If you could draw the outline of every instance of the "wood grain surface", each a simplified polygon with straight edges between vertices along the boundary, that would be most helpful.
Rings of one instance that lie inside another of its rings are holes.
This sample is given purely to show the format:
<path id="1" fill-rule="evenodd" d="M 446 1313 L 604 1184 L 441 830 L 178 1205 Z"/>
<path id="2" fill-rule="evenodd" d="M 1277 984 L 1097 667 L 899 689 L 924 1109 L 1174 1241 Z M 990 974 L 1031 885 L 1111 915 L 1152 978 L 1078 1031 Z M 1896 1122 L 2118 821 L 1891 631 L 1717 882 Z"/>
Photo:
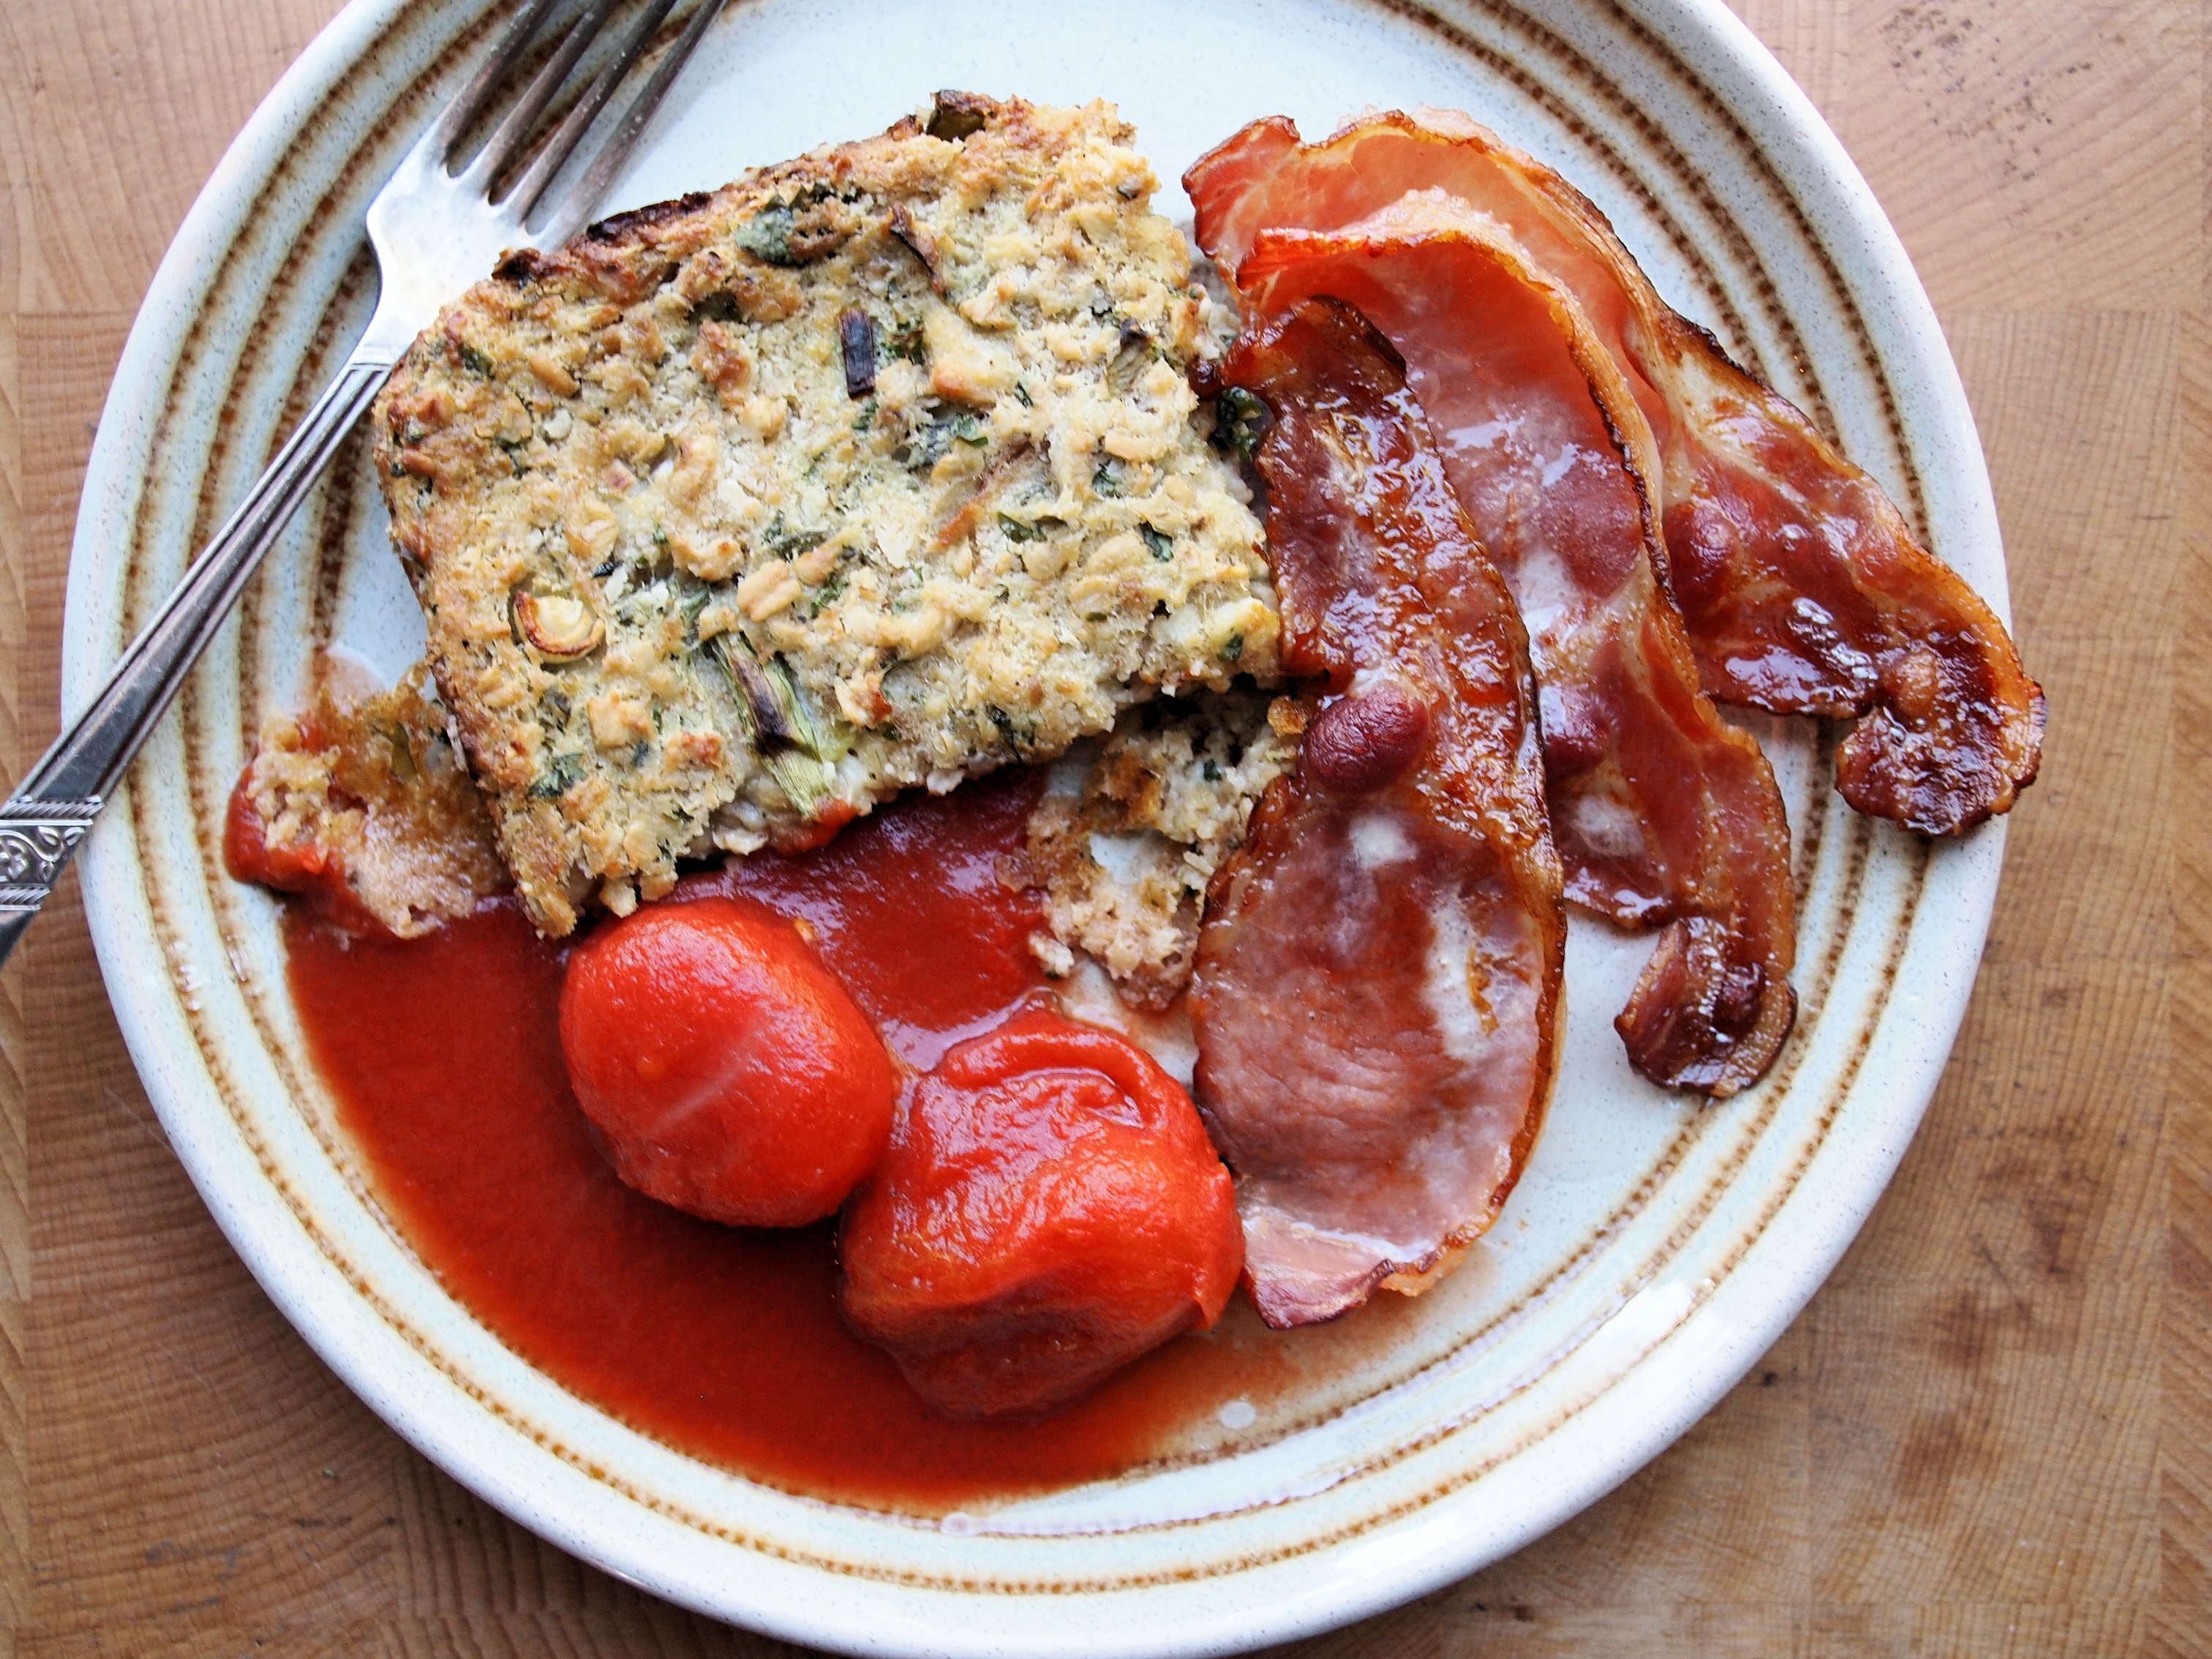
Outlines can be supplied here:
<path id="1" fill-rule="evenodd" d="M 1937 303 L 1982 427 L 2008 541 L 2021 641 L 2052 707 L 2044 775 L 2016 816 L 2006 878 L 1972 1012 L 1927 1122 L 1872 1221 L 1826 1286 L 1741 1387 L 1677 1446 L 1601 1504 L 1519 1555 L 1392 1615 L 1284 1650 L 1308 1656 L 2212 1654 L 2212 616 L 2204 94 L 2210 5 L 2173 0 L 1739 0 L 1745 15 L 1826 112 L 1894 219 Z M 0 977 L 0 1655 L 759 1656 L 794 1650 L 684 1615 L 577 1563 L 478 1503 L 410 1450 L 325 1370 L 264 1299 L 203 1209 L 149 1111 L 108 1009 L 72 886 Z M 0 772 L 16 776 L 53 732 L 67 544 L 100 404 L 136 307 L 171 234 L 229 140 L 336 0 L 3 0 L 0 30 Z"/>

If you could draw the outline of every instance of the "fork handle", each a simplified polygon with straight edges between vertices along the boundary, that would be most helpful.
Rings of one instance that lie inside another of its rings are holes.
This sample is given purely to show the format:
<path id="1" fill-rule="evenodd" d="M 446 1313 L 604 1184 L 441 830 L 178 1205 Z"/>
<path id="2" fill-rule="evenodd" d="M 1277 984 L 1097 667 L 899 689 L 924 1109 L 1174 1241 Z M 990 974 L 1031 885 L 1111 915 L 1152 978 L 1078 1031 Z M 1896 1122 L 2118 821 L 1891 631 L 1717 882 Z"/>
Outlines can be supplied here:
<path id="1" fill-rule="evenodd" d="M 205 647 L 225 620 L 252 573 L 386 380 L 396 358 L 386 352 L 356 349 L 153 618 L 131 643 L 90 704 L 59 736 L 0 810 L 0 964 L 52 890 L 68 861 Z"/>

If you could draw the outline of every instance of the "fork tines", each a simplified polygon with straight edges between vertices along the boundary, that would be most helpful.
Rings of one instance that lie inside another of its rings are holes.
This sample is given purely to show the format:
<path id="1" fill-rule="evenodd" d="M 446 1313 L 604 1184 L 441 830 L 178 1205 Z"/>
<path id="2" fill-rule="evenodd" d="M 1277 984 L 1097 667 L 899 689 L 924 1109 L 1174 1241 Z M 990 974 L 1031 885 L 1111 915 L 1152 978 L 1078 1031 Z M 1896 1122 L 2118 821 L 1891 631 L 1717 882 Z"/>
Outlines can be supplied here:
<path id="1" fill-rule="evenodd" d="M 472 185 L 541 246 L 556 245 L 575 234 L 618 172 L 671 85 L 726 0 L 701 0 L 685 27 L 619 115 L 579 178 L 548 201 L 547 191 L 620 86 L 654 40 L 677 0 L 647 0 L 613 54 L 505 190 L 494 194 L 498 180 L 526 150 L 531 133 L 614 13 L 621 0 L 592 0 L 568 27 L 556 48 L 465 168 L 452 166 L 460 138 L 483 115 L 562 0 L 529 0 L 492 53 L 417 144 L 417 153 L 450 177 Z"/>

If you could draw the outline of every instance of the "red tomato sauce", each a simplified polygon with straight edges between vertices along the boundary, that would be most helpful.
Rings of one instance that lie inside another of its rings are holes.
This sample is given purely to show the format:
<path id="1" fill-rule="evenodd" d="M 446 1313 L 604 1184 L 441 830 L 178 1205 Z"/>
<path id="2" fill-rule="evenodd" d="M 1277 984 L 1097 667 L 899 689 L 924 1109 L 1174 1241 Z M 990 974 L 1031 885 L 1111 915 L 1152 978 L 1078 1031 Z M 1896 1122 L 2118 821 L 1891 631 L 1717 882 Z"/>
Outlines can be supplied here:
<path id="1" fill-rule="evenodd" d="M 623 1187 L 601 1154 L 567 1084 L 556 1024 L 566 945 L 538 939 L 512 900 L 414 941 L 349 937 L 296 908 L 288 921 L 290 988 L 317 1060 L 388 1212 L 448 1289 L 518 1354 L 581 1396 L 684 1453 L 784 1488 L 874 1505 L 929 1510 L 1114 1476 L 1157 1456 L 1229 1399 L 1267 1390 L 1283 1370 L 1273 1343 L 1224 1332 L 1178 1338 L 1060 1413 L 1036 1422 L 964 1423 L 936 1413 L 906 1384 L 889 1357 L 852 1335 L 834 1306 L 834 1223 L 788 1232 L 740 1231 L 700 1221 Z M 1035 896 L 1000 881 L 1000 859 L 1020 854 L 1039 781 L 1018 773 L 937 799 L 915 797 L 848 830 L 826 848 L 794 857 L 756 856 L 732 872 L 686 878 L 677 896 L 741 891 L 807 924 L 823 956 L 905 1062 L 926 1067 L 955 1040 L 988 1027 L 1046 983 L 1026 946 L 1042 921 Z"/>

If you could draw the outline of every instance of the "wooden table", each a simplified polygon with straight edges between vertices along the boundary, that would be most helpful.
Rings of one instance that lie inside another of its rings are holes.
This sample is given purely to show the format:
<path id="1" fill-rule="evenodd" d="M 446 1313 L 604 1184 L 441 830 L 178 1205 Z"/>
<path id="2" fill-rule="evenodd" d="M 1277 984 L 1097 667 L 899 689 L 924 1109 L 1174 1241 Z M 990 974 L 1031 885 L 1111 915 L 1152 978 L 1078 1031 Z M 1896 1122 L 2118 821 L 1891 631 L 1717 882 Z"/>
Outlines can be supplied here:
<path id="1" fill-rule="evenodd" d="M 2212 803 L 2212 684 L 2198 681 L 2212 625 L 2205 113 L 2209 7 L 2166 0 L 1745 0 L 1744 12 L 1827 113 L 1896 222 L 1942 313 L 1987 443 L 2009 549 L 2020 638 L 2053 709 L 2044 776 L 2016 817 L 2008 873 L 1973 1007 L 1936 1104 L 1894 1184 L 1836 1275 L 1742 1385 L 1675 1448 L 1608 1498 L 1534 1547 L 1420 1603 L 1295 1650 L 1316 1655 L 2068 1655 L 2212 1652 L 2212 1124 L 2199 1091 L 2212 1087 L 2212 839 L 2176 830 Z M 207 1216 L 154 1121 L 111 1017 L 74 896 L 67 897 L 0 978 L 0 1654 L 759 1655 L 790 1650 L 682 1614 L 581 1565 L 478 1503 L 404 1445 L 325 1370 L 266 1302 Z M 0 29 L 0 770 L 16 776 L 53 732 L 64 567 L 86 454 L 125 330 L 175 224 L 262 94 L 335 8 L 334 0 L 4 0 Z"/>

